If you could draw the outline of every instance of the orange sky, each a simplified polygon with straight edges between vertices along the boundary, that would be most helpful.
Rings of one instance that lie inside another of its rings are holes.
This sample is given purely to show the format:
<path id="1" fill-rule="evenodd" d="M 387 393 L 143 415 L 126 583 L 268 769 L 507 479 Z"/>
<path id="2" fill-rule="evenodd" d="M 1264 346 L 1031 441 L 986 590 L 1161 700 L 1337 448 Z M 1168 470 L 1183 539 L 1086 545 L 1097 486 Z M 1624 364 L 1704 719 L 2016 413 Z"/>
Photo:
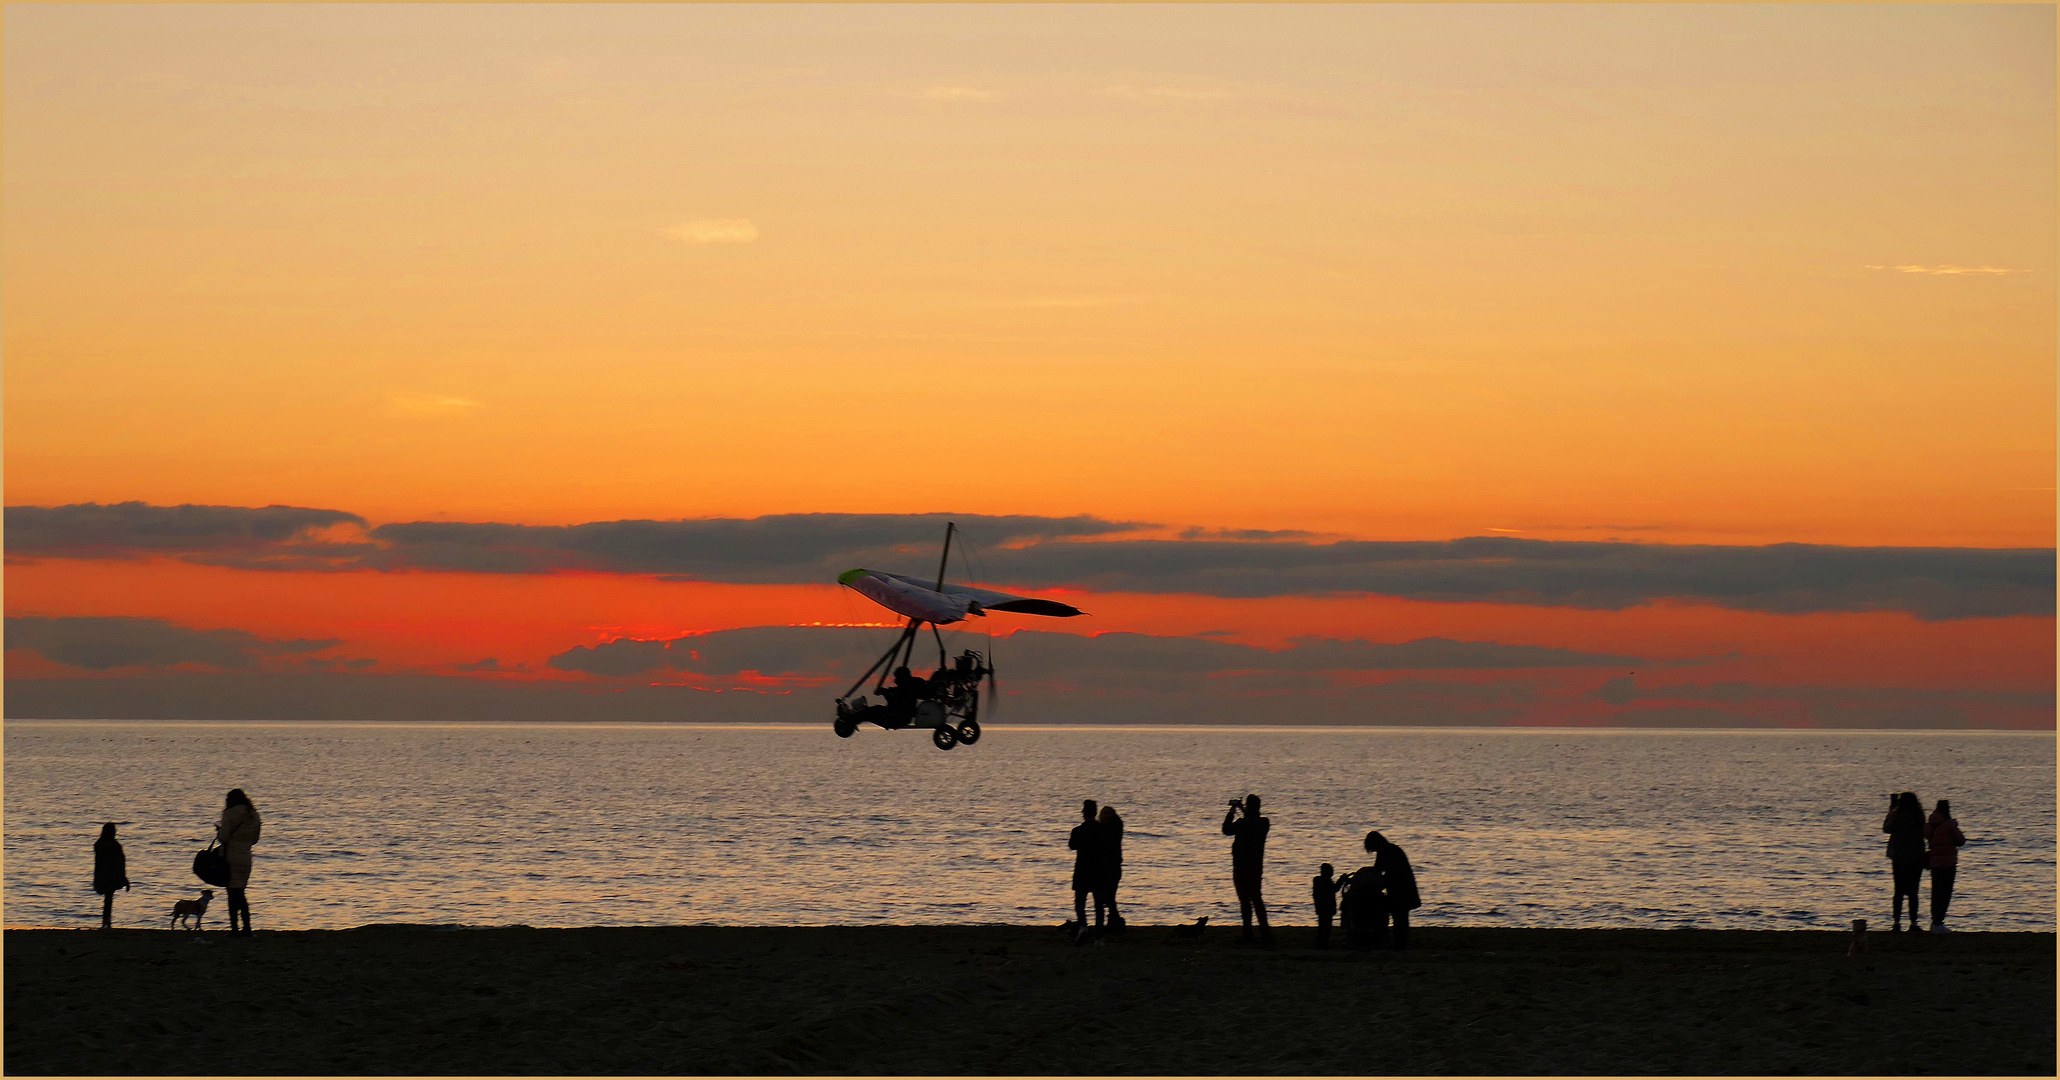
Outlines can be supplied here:
<path id="1" fill-rule="evenodd" d="M 122 501 L 332 507 L 371 519 L 548 523 L 827 511 L 1047 514 L 1393 540 L 1499 535 L 1676 543 L 2052 547 L 2055 529 L 2055 12 L 2031 6 L 1071 8 L 399 7 L 11 7 L 4 45 L 5 482 L 10 506 Z M 140 614 L 266 634 L 347 638 L 341 653 L 426 669 L 496 655 L 528 664 L 600 636 L 851 618 L 854 600 L 828 588 L 671 585 L 607 576 L 257 575 L 171 564 L 56 562 L 6 571 L 9 614 Z M 1683 656 L 1742 651 L 1755 678 L 1971 686 L 2050 684 L 2051 620 L 1921 623 L 1902 615 L 1770 616 L 1675 604 L 1620 613 L 1372 600 L 1098 596 L 1095 630 L 1219 631 L 1268 647 L 1305 634 L 1390 640 L 1437 635 Z"/>

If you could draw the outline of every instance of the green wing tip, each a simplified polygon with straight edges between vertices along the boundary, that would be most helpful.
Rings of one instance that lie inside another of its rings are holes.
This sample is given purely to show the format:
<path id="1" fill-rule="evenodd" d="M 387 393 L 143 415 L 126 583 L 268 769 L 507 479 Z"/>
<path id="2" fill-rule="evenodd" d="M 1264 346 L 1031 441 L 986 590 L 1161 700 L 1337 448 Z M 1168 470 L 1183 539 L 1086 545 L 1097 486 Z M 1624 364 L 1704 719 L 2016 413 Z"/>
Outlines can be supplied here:
<path id="1" fill-rule="evenodd" d="M 838 584 L 847 586 L 860 577 L 869 573 L 871 571 L 861 568 L 846 571 L 838 576 L 837 580 Z"/>

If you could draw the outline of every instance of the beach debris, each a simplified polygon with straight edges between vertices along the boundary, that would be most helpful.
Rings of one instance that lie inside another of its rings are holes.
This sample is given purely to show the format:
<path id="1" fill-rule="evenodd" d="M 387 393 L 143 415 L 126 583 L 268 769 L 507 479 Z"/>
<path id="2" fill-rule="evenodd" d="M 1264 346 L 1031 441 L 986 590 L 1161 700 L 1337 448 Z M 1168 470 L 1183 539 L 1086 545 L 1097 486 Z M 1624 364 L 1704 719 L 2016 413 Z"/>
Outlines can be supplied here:
<path id="1" fill-rule="evenodd" d="M 1198 940 L 1210 919 L 1209 915 L 1203 915 L 1193 923 L 1174 927 L 1173 935 L 1175 940 Z"/>

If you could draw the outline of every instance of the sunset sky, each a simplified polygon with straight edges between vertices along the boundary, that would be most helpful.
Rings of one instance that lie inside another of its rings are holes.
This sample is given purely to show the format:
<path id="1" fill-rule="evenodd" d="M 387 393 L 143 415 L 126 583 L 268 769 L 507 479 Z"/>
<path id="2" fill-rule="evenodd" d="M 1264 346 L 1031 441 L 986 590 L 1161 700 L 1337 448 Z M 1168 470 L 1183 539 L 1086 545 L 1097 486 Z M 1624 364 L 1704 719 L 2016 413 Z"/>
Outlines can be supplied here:
<path id="1" fill-rule="evenodd" d="M 960 521 L 975 557 L 953 576 L 1076 603 L 1085 619 L 975 619 L 969 645 L 994 632 L 1007 721 L 2053 727 L 2055 670 L 2055 15 L 2052 6 L 450 7 L 12 6 L 3 37 L 7 716 L 829 720 L 831 699 L 893 636 L 888 613 L 833 583 L 848 566 L 930 574 L 945 520 Z"/>

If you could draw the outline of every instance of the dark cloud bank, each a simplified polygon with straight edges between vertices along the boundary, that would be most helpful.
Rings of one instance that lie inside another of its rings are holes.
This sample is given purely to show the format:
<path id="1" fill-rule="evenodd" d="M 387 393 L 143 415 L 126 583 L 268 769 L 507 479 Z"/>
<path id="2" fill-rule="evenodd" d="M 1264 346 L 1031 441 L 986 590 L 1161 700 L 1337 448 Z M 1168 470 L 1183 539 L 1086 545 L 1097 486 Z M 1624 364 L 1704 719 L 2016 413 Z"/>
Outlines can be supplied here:
<path id="1" fill-rule="evenodd" d="M 955 520 L 982 548 L 988 583 L 1017 588 L 1193 594 L 1240 598 L 1298 595 L 1379 595 L 1429 601 L 1483 601 L 1615 610 L 1661 600 L 1681 600 L 1772 613 L 1902 611 L 1930 620 L 2055 613 L 2055 551 L 2026 549 L 1670 545 L 1484 537 L 1451 540 L 1313 542 L 1296 533 L 1186 532 L 1177 540 L 1110 539 L 1153 526 L 1087 517 L 801 514 L 735 519 L 598 522 L 569 526 L 418 522 L 381 525 L 347 542 L 323 542 L 319 529 L 365 522 L 345 512 L 284 507 L 157 507 L 127 504 L 7 508 L 9 557 L 131 557 L 162 553 L 200 562 L 257 569 L 423 571 L 494 573 L 600 572 L 649 575 L 665 580 L 823 584 L 851 566 L 929 573 L 945 520 Z"/>
<path id="2" fill-rule="evenodd" d="M 146 619 L 8 619 L 9 646 L 90 671 L 139 670 L 119 677 L 8 678 L 7 715 L 12 718 L 256 719 L 278 720 L 807 721 L 823 719 L 829 702 L 895 634 L 888 628 L 754 627 L 659 641 L 622 640 L 558 653 L 550 667 L 591 677 L 563 681 L 355 672 L 370 662 L 306 658 L 335 641 L 271 641 L 236 630 L 195 630 Z M 1549 687 L 1549 669 L 1610 669 L 1643 664 L 1638 658 L 1531 646 L 1431 638 L 1396 644 L 1309 638 L 1277 651 L 1205 639 L 1112 633 L 1094 637 L 1023 631 L 994 642 L 1005 685 L 1025 692 L 1005 700 L 1003 722 L 1227 723 L 1469 725 L 1526 722 Z M 1586 696 L 1611 708 L 1584 721 L 1633 726 L 1767 726 L 1790 721 L 1825 727 L 2051 727 L 2052 693 L 1763 686 L 1735 683 L 1647 688 L 1620 674 Z M 1408 672 L 1370 685 L 1339 683 L 1325 672 Z M 753 673 L 792 681 L 766 689 L 737 688 L 730 681 Z M 501 665 L 484 659 L 455 669 L 491 673 Z M 983 646 L 984 635 L 961 634 L 947 644 Z M 224 671 L 166 670 L 173 665 L 206 665 Z"/>
<path id="3" fill-rule="evenodd" d="M 160 668 L 181 664 L 195 664 L 228 669 L 254 668 L 262 658 L 314 652 L 340 644 L 340 639 L 274 641 L 237 629 L 196 630 L 153 619 L 121 617 L 9 617 L 5 619 L 6 648 L 30 650 L 59 663 L 94 671 L 133 666 Z"/>

